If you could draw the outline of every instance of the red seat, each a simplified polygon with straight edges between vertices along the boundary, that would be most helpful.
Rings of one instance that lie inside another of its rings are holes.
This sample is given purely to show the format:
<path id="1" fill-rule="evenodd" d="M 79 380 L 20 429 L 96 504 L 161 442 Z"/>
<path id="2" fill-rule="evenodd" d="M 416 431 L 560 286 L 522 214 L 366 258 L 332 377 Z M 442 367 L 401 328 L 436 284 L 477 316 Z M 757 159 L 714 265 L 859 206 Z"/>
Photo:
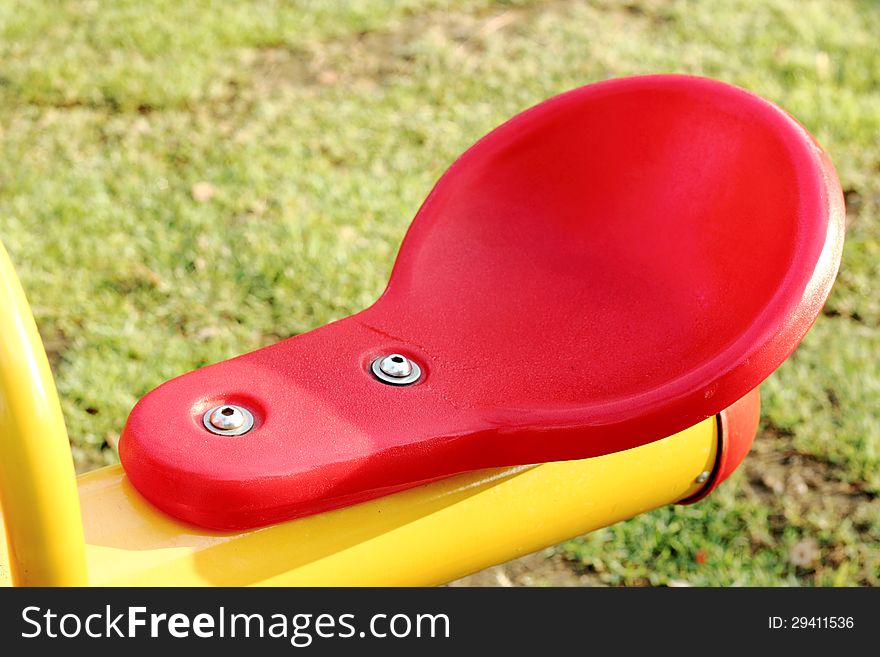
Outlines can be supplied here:
<path id="1" fill-rule="evenodd" d="M 707 79 L 679 76 L 650 76 L 602 82 L 559 95 L 511 119 L 470 148 L 443 176 L 420 209 L 404 241 L 386 292 L 373 306 L 356 315 L 244 356 L 184 375 L 152 391 L 133 409 L 120 443 L 121 460 L 134 485 L 160 508 L 190 522 L 217 528 L 251 527 L 359 501 L 426 481 L 477 468 L 597 456 L 658 440 L 720 412 L 758 385 L 793 351 L 820 311 L 836 273 L 843 241 L 844 214 L 840 188 L 831 164 L 805 130 L 779 108 L 743 90 Z M 214 436 L 203 427 L 203 412 L 221 403 L 239 404 L 254 412 L 256 428 L 241 437 Z M 422 380 L 411 386 L 384 385 L 369 372 L 372 359 L 386 353 L 401 353 L 422 366 Z"/>

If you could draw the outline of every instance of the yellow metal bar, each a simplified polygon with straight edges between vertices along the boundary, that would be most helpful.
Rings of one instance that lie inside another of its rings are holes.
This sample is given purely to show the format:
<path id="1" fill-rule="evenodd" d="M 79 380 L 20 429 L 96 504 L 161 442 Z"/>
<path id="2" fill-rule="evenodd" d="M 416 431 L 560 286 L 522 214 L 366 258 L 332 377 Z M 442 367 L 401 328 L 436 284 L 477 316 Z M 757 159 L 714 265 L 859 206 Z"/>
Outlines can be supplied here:
<path id="1" fill-rule="evenodd" d="M 439 584 L 690 496 L 701 489 L 696 477 L 714 466 L 718 439 L 715 417 L 659 442 L 593 459 L 481 471 L 461 475 L 351 507 L 252 531 L 227 533 L 212 532 L 185 525 L 157 511 L 136 492 L 117 465 L 75 479 L 66 431 L 46 355 L 22 290 L 5 250 L 0 244 L 0 504 L 7 543 L 0 546 L 0 584 L 47 585 L 421 585 Z"/>
<path id="2" fill-rule="evenodd" d="M 4 247 L 0 243 L 0 503 L 5 521 L 6 551 L 0 554 L 0 577 L 5 576 L 17 585 L 81 585 L 87 582 L 84 538 L 73 463 L 61 410 L 47 358 L 23 291 Z"/>
<path id="3" fill-rule="evenodd" d="M 663 440 L 623 452 L 585 460 L 489 470 L 460 475 L 366 503 L 257 530 L 235 533 L 220 533 L 202 530 L 176 521 L 154 509 L 133 488 L 121 469 L 116 465 L 79 477 L 79 487 L 85 526 L 90 583 L 96 585 L 427 585 L 440 584 L 695 494 L 703 486 L 695 481 L 701 472 L 713 469 L 718 438 L 715 417 Z"/>

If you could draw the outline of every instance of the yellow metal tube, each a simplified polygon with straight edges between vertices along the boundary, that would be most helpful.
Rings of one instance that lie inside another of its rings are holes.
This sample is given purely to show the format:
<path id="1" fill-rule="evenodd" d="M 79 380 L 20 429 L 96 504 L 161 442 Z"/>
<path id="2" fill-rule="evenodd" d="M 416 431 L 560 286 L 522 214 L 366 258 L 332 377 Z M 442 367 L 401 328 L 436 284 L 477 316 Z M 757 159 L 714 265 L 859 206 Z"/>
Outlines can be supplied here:
<path id="1" fill-rule="evenodd" d="M 698 493 L 698 475 L 714 467 L 719 440 L 715 417 L 668 438 L 627 451 L 585 460 L 488 470 L 464 474 L 354 506 L 251 531 L 224 533 L 202 530 L 177 521 L 156 510 L 138 494 L 117 465 L 75 479 L 67 435 L 46 355 L 22 290 L 5 250 L 0 244 L 0 528 L 5 530 L 7 545 L 0 544 L 0 585 L 428 585 L 442 583 Z"/>
<path id="2" fill-rule="evenodd" d="M 590 459 L 468 473 L 354 506 L 251 531 L 230 533 L 209 532 L 179 522 L 159 512 L 139 495 L 117 465 L 81 476 L 78 481 L 85 528 L 90 585 L 432 585 L 442 583 L 693 495 L 703 486 L 695 481 L 701 472 L 713 470 L 718 439 L 715 417 L 673 436 L 632 450 Z"/>
<path id="3" fill-rule="evenodd" d="M 72 457 L 60 406 L 46 355 L 23 291 L 4 247 L 0 243 L 0 506 L 3 512 L 7 547 L 0 556 L 0 577 L 6 577 L 18 585 L 81 585 L 87 582 L 84 537 Z"/>

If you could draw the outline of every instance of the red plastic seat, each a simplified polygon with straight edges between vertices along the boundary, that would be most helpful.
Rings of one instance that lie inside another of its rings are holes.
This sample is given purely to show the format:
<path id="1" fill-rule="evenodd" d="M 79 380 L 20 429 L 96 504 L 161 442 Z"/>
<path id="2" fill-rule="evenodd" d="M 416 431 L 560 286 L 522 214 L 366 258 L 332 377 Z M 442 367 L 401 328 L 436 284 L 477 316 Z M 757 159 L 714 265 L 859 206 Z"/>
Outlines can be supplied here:
<path id="1" fill-rule="evenodd" d="M 589 457 L 631 448 L 672 434 L 721 411 L 753 389 L 793 351 L 820 311 L 836 274 L 843 241 L 844 216 L 841 192 L 832 165 L 806 131 L 779 108 L 743 90 L 708 79 L 680 76 L 650 76 L 602 82 L 559 95 L 513 118 L 474 145 L 443 176 L 420 209 L 404 241 L 386 292 L 373 306 L 359 314 L 267 348 L 184 375 L 151 392 L 133 409 L 120 443 L 120 457 L 133 484 L 159 507 L 179 518 L 214 528 L 251 527 L 347 504 L 459 472 L 486 467 Z M 239 437 L 212 436 L 202 425 L 203 412 L 220 403 L 240 404 L 255 413 L 256 428 Z M 369 371 L 373 358 L 396 351 L 422 365 L 423 379 L 408 388 L 381 384 Z"/>

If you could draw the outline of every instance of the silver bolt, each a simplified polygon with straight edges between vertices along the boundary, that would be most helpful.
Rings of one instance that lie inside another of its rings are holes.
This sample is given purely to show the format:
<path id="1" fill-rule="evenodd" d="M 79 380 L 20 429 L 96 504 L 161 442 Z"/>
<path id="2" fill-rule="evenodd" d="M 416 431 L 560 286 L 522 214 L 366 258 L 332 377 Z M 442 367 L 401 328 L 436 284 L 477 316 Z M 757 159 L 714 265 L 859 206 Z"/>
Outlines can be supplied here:
<path id="1" fill-rule="evenodd" d="M 389 376 L 397 378 L 404 378 L 410 376 L 413 369 L 411 361 L 405 357 L 399 354 L 392 354 L 382 358 L 379 362 L 379 367 L 381 371 Z"/>
<path id="2" fill-rule="evenodd" d="M 221 405 L 208 410 L 203 417 L 204 426 L 213 433 L 226 436 L 236 436 L 244 434 L 251 430 L 254 425 L 254 418 L 250 411 L 240 406 L 232 405 Z"/>
<path id="3" fill-rule="evenodd" d="M 421 369 L 418 364 L 406 357 L 400 354 L 391 354 L 379 357 L 372 361 L 371 366 L 372 373 L 381 381 L 393 385 L 408 385 L 418 381 L 421 377 Z"/>
<path id="4" fill-rule="evenodd" d="M 709 480 L 710 475 L 710 472 L 708 471 L 702 471 L 696 478 L 696 483 L 702 484 Z"/>

